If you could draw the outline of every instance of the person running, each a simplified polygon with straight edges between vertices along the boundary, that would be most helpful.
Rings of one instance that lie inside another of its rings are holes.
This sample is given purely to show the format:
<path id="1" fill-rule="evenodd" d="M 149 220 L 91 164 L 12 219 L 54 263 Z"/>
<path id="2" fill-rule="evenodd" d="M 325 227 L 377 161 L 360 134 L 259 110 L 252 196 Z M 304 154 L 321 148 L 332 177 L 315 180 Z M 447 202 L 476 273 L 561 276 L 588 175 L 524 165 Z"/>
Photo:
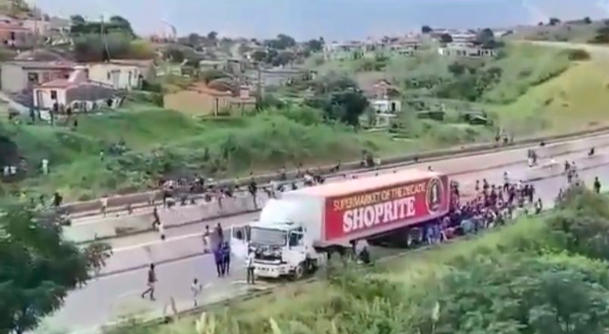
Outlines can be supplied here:
<path id="1" fill-rule="evenodd" d="M 160 217 L 158 213 L 157 207 L 154 207 L 153 210 L 153 221 L 152 226 L 153 230 L 157 230 L 157 229 L 160 224 Z"/>
<path id="2" fill-rule="evenodd" d="M 166 238 L 164 224 L 160 222 L 158 224 L 158 229 L 159 235 L 162 241 L 164 241 Z"/>
<path id="3" fill-rule="evenodd" d="M 594 184 L 594 191 L 598 194 L 600 194 L 601 190 L 601 185 L 600 181 L 598 177 L 595 177 Z"/>
<path id="4" fill-rule="evenodd" d="M 246 259 L 247 278 L 247 283 L 250 284 L 254 285 L 255 284 L 254 263 L 254 259 L 255 255 L 253 249 L 249 249 L 248 255 Z"/>
<path id="5" fill-rule="evenodd" d="M 105 217 L 106 217 L 108 205 L 108 199 L 107 195 L 104 195 L 101 199 L 101 212 L 104 218 Z"/>
<path id="6" fill-rule="evenodd" d="M 155 289 L 155 285 L 157 281 L 155 270 L 155 266 L 154 264 L 150 264 L 148 275 L 147 284 L 148 288 L 141 295 L 142 298 L 145 298 L 146 295 L 149 295 L 151 301 L 155 301 L 154 295 Z"/>
<path id="7" fill-rule="evenodd" d="M 195 308 L 196 307 L 198 306 L 198 301 L 200 293 L 201 295 L 202 290 L 202 286 L 200 282 L 199 282 L 197 278 L 195 278 L 191 286 L 191 290 L 193 298 L 193 303 Z"/>

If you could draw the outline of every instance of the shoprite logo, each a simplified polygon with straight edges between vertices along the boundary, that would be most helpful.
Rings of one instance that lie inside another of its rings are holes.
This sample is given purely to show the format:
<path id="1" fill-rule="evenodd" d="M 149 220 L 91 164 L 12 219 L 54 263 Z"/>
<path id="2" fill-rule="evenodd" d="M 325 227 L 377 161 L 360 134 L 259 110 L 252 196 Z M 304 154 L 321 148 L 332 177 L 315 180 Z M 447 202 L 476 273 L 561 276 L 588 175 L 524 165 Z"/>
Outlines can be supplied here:
<path id="1" fill-rule="evenodd" d="M 430 180 L 427 187 L 426 200 L 427 208 L 429 213 L 434 213 L 441 209 L 443 205 L 444 193 L 444 187 L 442 182 L 439 178 L 435 178 Z"/>

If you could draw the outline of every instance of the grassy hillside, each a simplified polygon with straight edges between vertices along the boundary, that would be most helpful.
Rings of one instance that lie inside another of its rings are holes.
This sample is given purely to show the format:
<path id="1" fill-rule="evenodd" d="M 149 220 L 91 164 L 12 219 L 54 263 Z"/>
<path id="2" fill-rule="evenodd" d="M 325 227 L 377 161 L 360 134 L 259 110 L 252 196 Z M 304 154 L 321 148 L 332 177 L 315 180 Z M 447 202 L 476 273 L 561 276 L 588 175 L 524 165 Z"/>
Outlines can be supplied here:
<path id="1" fill-rule="evenodd" d="M 542 41 L 570 42 L 579 43 L 586 43 L 594 38 L 597 30 L 605 25 L 605 23 L 601 21 L 597 21 L 590 24 L 585 24 L 581 22 L 577 24 L 562 24 L 554 26 L 547 25 L 541 26 L 535 26 L 521 27 L 517 28 L 514 34 L 509 39 L 520 39 Z"/>
<path id="2" fill-rule="evenodd" d="M 300 163 L 311 165 L 360 158 L 362 150 L 369 150 L 378 155 L 393 155 L 415 149 L 415 144 L 394 142 L 388 134 L 358 133 L 341 125 L 324 124 L 316 111 L 299 109 L 267 112 L 259 115 L 240 118 L 227 118 L 196 120 L 177 112 L 148 106 L 108 114 L 80 117 L 78 129 L 74 131 L 60 126 L 29 126 L 0 123 L 0 136 L 8 138 L 17 145 L 19 152 L 28 163 L 30 177 L 21 183 L 27 190 L 48 194 L 59 190 L 68 200 L 85 199 L 105 193 L 113 193 L 145 188 L 151 186 L 162 176 L 202 174 L 211 177 L 246 174 L 252 171 L 275 170 L 284 165 L 292 167 Z M 50 160 L 51 176 L 40 176 L 40 165 L 43 158 Z M 99 153 L 103 150 L 105 159 L 101 161 Z M 417 148 L 422 149 L 430 146 L 418 144 Z M 124 150 L 119 148 L 124 141 Z"/>
<path id="3" fill-rule="evenodd" d="M 533 88 L 526 94 L 513 103 L 506 105 L 492 107 L 504 125 L 520 133 L 528 133 L 541 130 L 559 132 L 606 122 L 609 112 L 607 108 L 609 104 L 609 76 L 608 63 L 600 60 L 580 63 L 570 67 L 566 72 L 554 79 Z"/>

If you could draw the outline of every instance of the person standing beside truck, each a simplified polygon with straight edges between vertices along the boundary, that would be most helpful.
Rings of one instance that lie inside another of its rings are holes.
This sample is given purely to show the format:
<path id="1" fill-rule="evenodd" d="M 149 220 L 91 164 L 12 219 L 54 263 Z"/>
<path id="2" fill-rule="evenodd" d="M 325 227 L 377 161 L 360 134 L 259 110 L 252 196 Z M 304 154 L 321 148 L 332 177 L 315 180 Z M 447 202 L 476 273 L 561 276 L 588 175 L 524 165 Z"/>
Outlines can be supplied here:
<path id="1" fill-rule="evenodd" d="M 247 284 L 251 284 L 253 285 L 255 284 L 254 265 L 254 260 L 255 254 L 253 250 L 249 248 L 248 253 L 246 260 L 247 280 Z"/>

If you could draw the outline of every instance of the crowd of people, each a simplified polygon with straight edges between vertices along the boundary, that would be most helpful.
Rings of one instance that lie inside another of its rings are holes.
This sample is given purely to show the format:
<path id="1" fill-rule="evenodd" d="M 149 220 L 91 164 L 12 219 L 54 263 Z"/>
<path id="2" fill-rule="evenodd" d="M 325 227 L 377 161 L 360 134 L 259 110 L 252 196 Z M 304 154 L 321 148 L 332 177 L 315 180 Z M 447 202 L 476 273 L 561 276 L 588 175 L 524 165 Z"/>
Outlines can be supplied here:
<path id="1" fill-rule="evenodd" d="M 535 197 L 536 190 L 534 186 L 521 181 L 513 182 L 509 179 L 509 175 L 505 172 L 503 184 L 491 184 L 485 179 L 475 181 L 473 196 L 461 197 L 460 186 L 455 183 L 451 184 L 451 208 L 449 214 L 440 220 L 429 223 L 419 228 L 412 229 L 408 241 L 408 246 L 413 247 L 444 242 L 457 237 L 473 233 L 477 233 L 482 230 L 504 225 L 508 221 L 521 214 L 540 214 L 543 209 L 543 203 L 541 199 Z"/>

